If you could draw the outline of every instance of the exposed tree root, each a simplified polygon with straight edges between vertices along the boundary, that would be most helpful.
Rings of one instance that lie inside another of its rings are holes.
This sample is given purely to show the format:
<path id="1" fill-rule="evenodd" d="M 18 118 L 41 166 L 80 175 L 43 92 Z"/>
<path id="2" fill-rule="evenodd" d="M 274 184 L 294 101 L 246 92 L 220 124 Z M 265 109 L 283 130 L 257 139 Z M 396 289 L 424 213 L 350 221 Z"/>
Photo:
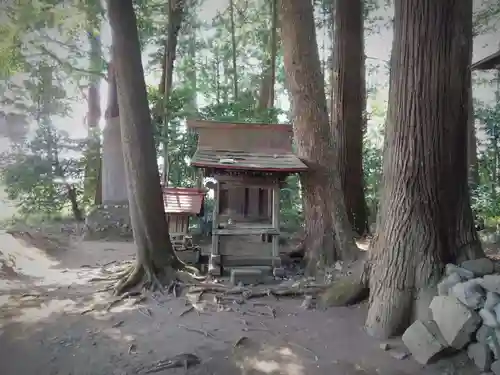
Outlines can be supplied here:
<path id="1" fill-rule="evenodd" d="M 114 295 L 120 295 L 131 289 L 140 285 L 142 290 L 157 291 L 164 292 L 164 285 L 170 285 L 169 292 L 177 294 L 176 284 L 180 283 L 185 284 L 195 283 L 201 281 L 206 280 L 206 277 L 199 275 L 199 271 L 195 268 L 187 265 L 178 260 L 174 262 L 175 268 L 171 267 L 166 267 L 160 270 L 155 270 L 154 267 L 149 267 L 139 264 L 132 265 L 126 270 L 118 275 L 114 275 L 112 279 L 120 279 L 114 289 Z"/>
<path id="2" fill-rule="evenodd" d="M 118 282 L 114 289 L 114 295 L 120 295 L 131 289 L 136 287 L 140 285 L 142 290 L 159 291 L 163 291 L 163 284 L 158 278 L 157 274 L 155 270 L 147 269 L 142 265 L 138 264 L 130 267 L 130 269 L 123 273 L 121 280 Z M 169 275 L 168 270 L 164 270 L 165 277 Z M 170 274 L 174 274 L 173 270 Z"/>

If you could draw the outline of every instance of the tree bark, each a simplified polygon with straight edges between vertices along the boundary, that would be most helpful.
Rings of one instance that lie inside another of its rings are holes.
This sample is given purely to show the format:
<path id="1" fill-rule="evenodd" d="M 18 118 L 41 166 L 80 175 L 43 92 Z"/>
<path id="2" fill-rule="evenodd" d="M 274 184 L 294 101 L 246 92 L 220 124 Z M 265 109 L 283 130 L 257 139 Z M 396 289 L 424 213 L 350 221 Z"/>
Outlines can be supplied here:
<path id="1" fill-rule="evenodd" d="M 277 32 L 277 0 L 270 0 L 271 16 L 271 29 L 269 41 L 269 57 L 264 62 L 264 67 L 262 77 L 258 106 L 259 110 L 269 109 L 274 107 L 275 95 L 276 65 L 278 43 Z"/>
<path id="2" fill-rule="evenodd" d="M 467 179 L 467 140 L 470 49 L 472 45 L 472 0 L 451 0 L 447 1 L 419 0 L 412 2 L 397 0 L 395 4 L 394 38 L 391 62 L 390 88 L 383 170 L 383 183 L 377 229 L 370 255 L 370 299 L 366 327 L 371 335 L 383 338 L 402 333 L 414 319 L 423 318 L 443 271 L 444 265 L 483 255 L 473 223 Z"/>
<path id="3" fill-rule="evenodd" d="M 101 179 L 101 153 L 100 130 L 99 122 L 101 117 L 100 94 L 100 78 L 96 75 L 91 77 L 90 85 L 88 89 L 87 106 L 87 110 L 88 150 L 88 157 L 85 175 L 85 181 L 84 194 L 87 196 L 93 196 L 94 204 L 98 205 L 102 203 Z M 90 25 L 88 31 L 91 50 L 90 55 L 90 63 L 92 71 L 98 71 L 101 66 L 101 42 L 95 22 L 101 22 L 90 19 L 88 21 Z M 89 18 L 96 15 L 89 14 Z"/>
<path id="4" fill-rule="evenodd" d="M 315 28 L 313 14 L 313 7 L 310 1 L 296 0 L 280 1 L 281 36 L 283 47 L 287 85 L 292 97 L 294 135 L 299 157 L 307 164 L 309 170 L 300 177 L 303 191 L 306 228 L 306 254 L 309 260 L 309 270 L 313 271 L 319 266 L 329 265 L 339 259 L 347 259 L 358 256 L 346 211 L 338 173 L 334 167 L 336 155 L 328 118 L 324 88 L 324 81 L 317 49 Z"/>
<path id="5" fill-rule="evenodd" d="M 108 0 L 108 14 L 112 30 L 114 65 L 119 95 L 120 120 L 131 221 L 137 251 L 136 264 L 126 276 L 117 284 L 116 290 L 117 294 L 144 280 L 146 288 L 161 288 L 162 281 L 170 282 L 175 276 L 175 269 L 183 268 L 173 249 L 170 239 L 164 210 L 163 197 L 157 165 L 152 123 L 149 110 L 136 21 L 132 0 Z"/>
<path id="6" fill-rule="evenodd" d="M 369 233 L 366 202 L 365 200 L 362 162 L 365 103 L 366 90 L 365 85 L 364 36 L 364 8 L 362 0 L 335 0 L 334 18 L 333 79 L 332 84 L 333 88 L 331 110 L 332 131 L 338 150 L 339 155 L 336 159 L 336 168 L 339 172 L 349 221 L 354 229 L 360 236 Z"/>
<path id="7" fill-rule="evenodd" d="M 115 62 L 114 60 L 110 62 L 108 70 L 108 101 L 105 116 L 106 124 L 103 133 L 102 168 L 101 172 L 102 186 L 102 199 L 103 203 L 112 204 L 122 204 L 128 201 L 126 177 L 121 138 L 120 119 L 120 113 L 118 103 L 118 95 Z"/>
<path id="8" fill-rule="evenodd" d="M 230 24 L 231 35 L 232 49 L 232 63 L 233 85 L 233 101 L 237 101 L 239 94 L 238 84 L 237 61 L 236 41 L 235 28 L 234 5 L 234 0 L 229 0 Z"/>
<path id="9" fill-rule="evenodd" d="M 184 0 L 169 0 L 168 5 L 168 25 L 167 36 L 165 44 L 164 62 L 162 68 L 162 75 L 159 90 L 163 95 L 162 111 L 163 137 L 163 156 L 164 160 L 162 177 L 164 186 L 168 186 L 169 167 L 168 148 L 168 126 L 169 120 L 168 107 L 172 86 L 174 65 L 179 32 L 181 27 L 184 8 Z"/>

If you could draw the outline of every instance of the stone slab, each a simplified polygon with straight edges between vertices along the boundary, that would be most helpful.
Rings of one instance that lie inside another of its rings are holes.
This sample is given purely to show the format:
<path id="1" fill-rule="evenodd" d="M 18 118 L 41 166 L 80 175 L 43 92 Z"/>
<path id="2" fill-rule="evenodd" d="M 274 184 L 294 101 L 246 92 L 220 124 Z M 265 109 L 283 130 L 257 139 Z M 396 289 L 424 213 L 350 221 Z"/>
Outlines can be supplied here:
<path id="1" fill-rule="evenodd" d="M 230 281 L 233 285 L 237 285 L 241 283 L 244 285 L 255 284 L 253 285 L 263 282 L 263 278 L 264 279 L 262 270 L 258 268 L 249 267 L 247 268 L 235 268 L 231 270 L 230 277 Z"/>
<path id="2" fill-rule="evenodd" d="M 436 296 L 429 306 L 432 312 L 433 319 L 436 323 L 443 337 L 450 346 L 456 349 L 462 349 L 470 340 L 471 335 L 475 332 L 481 323 L 481 319 L 475 311 L 470 310 L 457 299 L 451 296 Z"/>
<path id="3" fill-rule="evenodd" d="M 83 235 L 83 239 L 88 241 L 97 240 L 130 241 L 133 237 L 129 212 L 129 208 L 127 203 L 105 204 L 93 208 L 86 217 L 85 223 L 85 227 Z"/>
<path id="4" fill-rule="evenodd" d="M 500 275 L 485 275 L 482 280 L 481 285 L 482 287 L 488 291 L 500 294 Z"/>
<path id="5" fill-rule="evenodd" d="M 417 319 L 404 333 L 402 339 L 404 343 L 416 361 L 421 364 L 425 365 L 429 363 L 448 346 L 442 339 L 433 333 L 438 331 L 437 326 L 434 329 L 430 327 L 436 323 L 433 321 L 425 323 Z"/>
<path id="6" fill-rule="evenodd" d="M 446 265 L 445 270 L 446 275 L 449 276 L 454 273 L 456 273 L 464 280 L 468 280 L 474 278 L 474 273 L 470 271 L 463 268 L 457 266 L 453 264 L 450 263 Z"/>
<path id="7" fill-rule="evenodd" d="M 477 343 L 473 343 L 468 346 L 467 352 L 468 356 L 481 371 L 489 371 L 491 367 L 493 360 L 493 354 L 491 350 L 487 344 Z"/>
<path id="8" fill-rule="evenodd" d="M 488 310 L 493 311 L 496 305 L 500 304 L 500 297 L 497 293 L 491 292 L 487 292 L 486 297 L 486 301 L 484 305 L 484 308 Z"/>
<path id="9" fill-rule="evenodd" d="M 451 273 L 451 274 L 447 276 L 437 285 L 438 295 L 445 296 L 449 295 L 449 292 L 451 288 L 462 281 L 462 280 L 458 273 Z"/>
<path id="10" fill-rule="evenodd" d="M 486 299 L 486 294 L 480 285 L 482 279 L 472 279 L 465 282 L 459 283 L 455 285 L 450 289 L 449 294 L 457 298 L 461 302 L 468 307 L 472 309 L 478 309 L 483 306 Z"/>
<path id="11" fill-rule="evenodd" d="M 493 363 L 491 367 L 491 370 L 494 375 L 500 375 L 500 360 L 498 360 L 494 362 Z"/>
<path id="12" fill-rule="evenodd" d="M 462 268 L 473 272 L 476 277 L 481 277 L 490 274 L 494 272 L 494 265 L 493 261 L 487 258 L 478 258 L 480 259 L 469 260 L 462 262 L 460 266 Z"/>

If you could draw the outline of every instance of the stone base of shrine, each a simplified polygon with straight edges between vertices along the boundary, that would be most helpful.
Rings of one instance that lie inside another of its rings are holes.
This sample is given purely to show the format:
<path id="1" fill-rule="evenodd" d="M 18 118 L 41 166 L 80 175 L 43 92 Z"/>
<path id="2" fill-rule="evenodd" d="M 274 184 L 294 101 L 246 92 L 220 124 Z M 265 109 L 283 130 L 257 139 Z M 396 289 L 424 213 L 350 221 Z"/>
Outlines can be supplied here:
<path id="1" fill-rule="evenodd" d="M 83 239 L 88 241 L 97 240 L 120 241 L 129 241 L 133 240 L 133 236 L 130 219 L 128 202 L 117 203 L 108 203 L 97 206 L 87 215 L 83 235 Z"/>

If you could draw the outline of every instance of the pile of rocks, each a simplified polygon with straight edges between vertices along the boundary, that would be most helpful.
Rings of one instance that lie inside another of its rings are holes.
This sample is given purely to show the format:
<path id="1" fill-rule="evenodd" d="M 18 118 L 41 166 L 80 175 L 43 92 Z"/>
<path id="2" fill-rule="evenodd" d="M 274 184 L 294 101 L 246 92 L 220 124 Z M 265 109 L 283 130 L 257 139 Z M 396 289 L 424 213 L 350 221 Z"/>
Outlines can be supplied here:
<path id="1" fill-rule="evenodd" d="M 467 261 L 458 266 L 451 264 L 446 265 L 446 276 L 438 285 L 438 296 L 434 297 L 430 305 L 432 320 L 427 321 L 417 320 L 407 329 L 403 336 L 403 341 L 418 363 L 427 364 L 447 354 L 460 350 L 467 350 L 468 356 L 481 371 L 500 375 L 500 269 L 494 262 L 486 258 Z"/>
<path id="2" fill-rule="evenodd" d="M 132 239 L 133 235 L 131 227 L 128 204 L 124 203 L 125 204 L 106 204 L 97 206 L 86 216 L 85 226 L 83 236 L 84 240 L 102 240 L 104 239 L 118 241 Z"/>

